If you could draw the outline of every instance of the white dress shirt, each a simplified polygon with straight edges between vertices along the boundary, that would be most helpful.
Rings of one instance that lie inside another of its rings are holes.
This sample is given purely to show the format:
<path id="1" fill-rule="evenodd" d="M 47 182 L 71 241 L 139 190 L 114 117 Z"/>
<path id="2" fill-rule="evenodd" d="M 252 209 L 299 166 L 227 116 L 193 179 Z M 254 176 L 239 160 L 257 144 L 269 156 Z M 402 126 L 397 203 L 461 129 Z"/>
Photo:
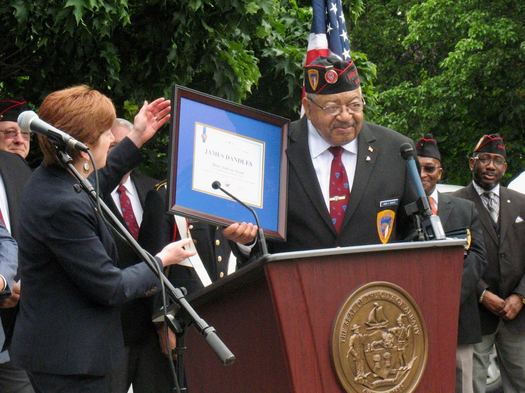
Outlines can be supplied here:
<path id="1" fill-rule="evenodd" d="M 0 208 L 6 229 L 11 233 L 11 229 L 9 211 L 9 207 L 7 198 L 7 194 L 5 189 L 5 185 L 3 181 L 1 174 L 0 177 Z"/>

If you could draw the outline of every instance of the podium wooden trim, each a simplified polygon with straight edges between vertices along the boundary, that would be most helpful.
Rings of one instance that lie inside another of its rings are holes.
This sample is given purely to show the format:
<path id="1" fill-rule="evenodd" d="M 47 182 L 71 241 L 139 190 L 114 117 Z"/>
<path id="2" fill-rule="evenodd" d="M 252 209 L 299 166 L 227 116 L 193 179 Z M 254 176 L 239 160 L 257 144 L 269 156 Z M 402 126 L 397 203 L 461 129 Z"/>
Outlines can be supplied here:
<path id="1" fill-rule="evenodd" d="M 449 393 L 454 391 L 455 377 L 455 356 L 464 240 L 448 240 L 363 246 L 274 254 L 255 262 L 189 297 L 191 303 L 202 317 L 216 329 L 221 338 L 238 358 L 232 366 L 223 366 L 195 329 L 188 330 L 185 360 L 189 392 L 194 393 L 301 393 L 344 392 L 333 367 L 330 350 L 333 324 L 340 307 L 355 290 L 370 282 L 385 281 L 399 286 L 409 293 L 421 310 L 428 334 L 428 360 L 416 392 Z"/>

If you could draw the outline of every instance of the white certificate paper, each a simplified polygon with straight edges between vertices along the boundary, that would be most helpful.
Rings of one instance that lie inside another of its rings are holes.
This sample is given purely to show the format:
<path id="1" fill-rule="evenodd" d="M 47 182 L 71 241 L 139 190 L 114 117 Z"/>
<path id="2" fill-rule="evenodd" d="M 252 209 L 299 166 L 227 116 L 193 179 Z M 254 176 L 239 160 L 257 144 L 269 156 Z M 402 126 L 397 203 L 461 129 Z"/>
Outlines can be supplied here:
<path id="1" fill-rule="evenodd" d="M 246 137 L 233 132 L 217 128 L 197 121 L 194 128 L 194 155 L 192 183 L 193 190 L 209 194 L 226 199 L 231 199 L 219 190 L 214 190 L 211 185 L 215 181 L 219 181 L 222 187 L 247 204 L 259 208 L 263 208 L 264 162 L 265 145 L 264 141 Z"/>

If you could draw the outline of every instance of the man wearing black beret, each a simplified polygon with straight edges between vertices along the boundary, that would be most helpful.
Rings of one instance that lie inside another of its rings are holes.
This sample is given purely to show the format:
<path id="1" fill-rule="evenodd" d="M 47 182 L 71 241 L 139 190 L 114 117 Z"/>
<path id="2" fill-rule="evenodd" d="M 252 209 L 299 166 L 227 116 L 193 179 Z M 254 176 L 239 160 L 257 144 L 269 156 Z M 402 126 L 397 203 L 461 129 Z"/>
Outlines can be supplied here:
<path id="1" fill-rule="evenodd" d="M 29 108 L 24 100 L 16 99 L 0 99 L 0 214 L 2 223 L 13 237 L 17 240 L 19 225 L 19 201 L 25 184 L 31 175 L 31 171 L 25 160 L 29 151 L 29 134 L 22 132 L 17 123 L 18 115 Z M 26 372 L 14 366 L 9 360 L 8 351 L 4 351 L 4 356 L 0 356 L 0 392 L 34 393 Z M 0 318 L 6 337 L 4 348 L 9 348 L 18 309 L 17 304 L 20 291 L 20 281 L 8 283 L 11 289 L 11 296 L 0 300 Z"/>
<path id="2" fill-rule="evenodd" d="M 439 216 L 445 231 L 450 236 L 455 232 L 466 230 L 467 238 L 461 285 L 461 290 L 456 357 L 456 393 L 473 393 L 473 345 L 481 341 L 481 329 L 476 290 L 477 284 L 486 268 L 487 262 L 485 256 L 485 252 L 482 229 L 477 210 L 471 201 L 438 192 L 436 185 L 441 179 L 443 171 L 441 163 L 441 155 L 435 139 L 430 135 L 426 135 L 415 144 L 420 168 L 420 174 L 424 190 L 429 199 L 433 213 Z"/>
<path id="3" fill-rule="evenodd" d="M 479 213 L 484 235 L 484 240 L 488 265 L 477 287 L 482 333 L 482 342 L 474 345 L 474 392 L 479 393 L 485 392 L 486 377 L 490 350 L 496 345 L 504 393 L 525 393 L 525 314 L 523 310 L 525 297 L 525 195 L 501 186 L 500 182 L 507 168 L 505 144 L 499 134 L 486 134 L 479 140 L 469 161 L 473 181 L 467 187 L 456 192 L 455 195 L 473 201 Z"/>
<path id="4" fill-rule="evenodd" d="M 365 122 L 364 117 L 365 104 L 356 67 L 352 61 L 343 61 L 336 57 L 320 57 L 305 67 L 305 83 L 306 95 L 302 101 L 306 116 L 291 124 L 287 154 L 289 163 L 287 227 L 287 240 L 283 243 L 271 242 L 270 251 L 276 252 L 381 243 L 400 239 L 402 230 L 407 229 L 408 224 L 402 207 L 415 199 L 409 180 L 405 163 L 400 154 L 400 146 L 404 143 L 414 144 L 410 139 L 392 130 Z"/>
<path id="5" fill-rule="evenodd" d="M 11 152 L 20 156 L 24 159 L 26 159 L 29 153 L 30 143 L 30 134 L 21 130 L 17 122 L 19 114 L 29 109 L 25 100 L 17 99 L 0 99 L 0 150 Z"/>

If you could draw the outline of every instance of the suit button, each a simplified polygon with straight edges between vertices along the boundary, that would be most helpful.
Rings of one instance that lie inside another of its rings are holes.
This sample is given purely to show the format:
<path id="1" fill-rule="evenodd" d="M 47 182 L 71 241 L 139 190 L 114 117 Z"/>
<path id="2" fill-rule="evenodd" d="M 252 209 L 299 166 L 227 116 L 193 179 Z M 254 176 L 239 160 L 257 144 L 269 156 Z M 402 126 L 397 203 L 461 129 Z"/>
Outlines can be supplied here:
<path id="1" fill-rule="evenodd" d="M 219 277 L 222 278 L 224 277 L 224 272 L 220 272 Z"/>
<path id="2" fill-rule="evenodd" d="M 218 256 L 217 259 L 218 262 L 222 262 L 222 256 Z"/>
<path id="3" fill-rule="evenodd" d="M 219 239 L 216 239 L 215 241 L 215 245 L 218 246 L 220 246 L 221 243 Z"/>

